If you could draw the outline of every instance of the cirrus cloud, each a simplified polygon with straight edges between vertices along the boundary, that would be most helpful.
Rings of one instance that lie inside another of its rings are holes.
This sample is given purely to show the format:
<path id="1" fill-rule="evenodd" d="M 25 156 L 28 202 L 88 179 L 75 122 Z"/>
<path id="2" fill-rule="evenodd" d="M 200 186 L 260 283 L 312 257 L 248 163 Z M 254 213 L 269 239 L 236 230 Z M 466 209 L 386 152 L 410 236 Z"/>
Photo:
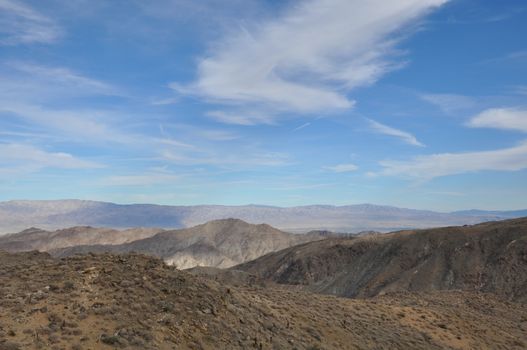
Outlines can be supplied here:
<path id="1" fill-rule="evenodd" d="M 199 61 L 196 81 L 186 86 L 176 83 L 169 85 L 180 93 L 200 96 L 211 103 L 230 106 L 238 110 L 261 110 L 274 116 L 284 112 L 307 114 L 349 109 L 355 102 L 346 96 L 346 92 L 357 87 L 372 84 L 387 72 L 401 65 L 391 60 L 398 40 L 393 35 L 407 25 L 420 19 L 429 11 L 447 2 L 447 0 L 403 0 L 386 2 L 382 0 L 361 1 L 357 0 L 309 0 L 292 7 L 277 19 L 265 21 L 230 33 L 214 44 L 209 55 Z M 239 113 L 234 117 L 226 117 L 227 112 L 214 112 L 210 115 L 223 122 L 242 124 L 269 123 L 268 119 L 240 118 Z"/>
<path id="2" fill-rule="evenodd" d="M 454 153 L 444 153 L 420 156 L 414 158 L 406 161 L 397 161 L 391 160 L 381 161 L 380 164 L 384 169 L 375 175 L 399 176 L 424 180 L 430 180 L 434 178 L 445 176 L 483 171 L 517 171 L 527 168 L 527 140 L 513 147 L 487 151 L 466 152 Z"/>
<path id="3" fill-rule="evenodd" d="M 411 145 L 420 147 L 424 147 L 425 145 L 419 141 L 417 139 L 415 136 L 405 131 L 401 130 L 391 127 L 370 119 L 367 119 L 373 131 L 377 133 L 395 137 L 400 139 L 404 142 Z"/>
<path id="4" fill-rule="evenodd" d="M 353 172 L 354 171 L 358 170 L 358 166 L 354 164 L 348 163 L 344 164 L 338 164 L 334 166 L 328 166 L 324 167 L 324 169 L 337 173 Z"/>
<path id="5" fill-rule="evenodd" d="M 30 170 L 39 170 L 43 168 L 78 169 L 100 168 L 104 166 L 95 162 L 78 158 L 69 153 L 61 152 L 50 152 L 28 144 L 9 143 L 7 144 L 0 144 L 0 166 L 7 168 L 24 168 Z"/>
<path id="6" fill-rule="evenodd" d="M 34 9 L 17 0 L 0 0 L 0 45 L 12 45 L 42 43 L 52 43 L 59 39 L 62 35 L 62 29 L 51 19 L 45 16 Z"/>

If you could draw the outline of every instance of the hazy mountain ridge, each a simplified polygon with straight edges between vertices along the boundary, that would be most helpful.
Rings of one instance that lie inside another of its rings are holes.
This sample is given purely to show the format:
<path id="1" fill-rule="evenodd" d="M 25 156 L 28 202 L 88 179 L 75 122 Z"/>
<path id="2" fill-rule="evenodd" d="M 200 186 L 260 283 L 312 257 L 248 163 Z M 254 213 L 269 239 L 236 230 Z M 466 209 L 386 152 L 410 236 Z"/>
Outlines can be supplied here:
<path id="1" fill-rule="evenodd" d="M 447 213 L 365 204 L 341 206 L 317 205 L 281 208 L 277 207 L 256 205 L 234 206 L 209 205 L 189 206 L 174 206 L 143 204 L 122 205 L 113 203 L 78 200 L 59 200 L 55 201 L 14 201 L 0 202 L 0 233 L 17 232 L 33 226 L 48 230 L 53 230 L 75 226 L 84 226 L 107 227 L 117 229 L 140 227 L 156 227 L 170 229 L 190 227 L 214 220 L 230 218 L 237 218 L 254 224 L 265 223 L 283 230 L 293 232 L 307 232 L 313 230 L 327 230 L 341 232 L 378 231 L 385 232 L 402 229 L 435 227 L 451 225 L 473 224 L 485 221 L 504 219 L 522 215 L 523 211 L 498 212 L 470 211 Z"/>
<path id="2" fill-rule="evenodd" d="M 462 227 L 450 227 L 365 236 L 352 239 L 331 239 L 303 244 L 270 254 L 233 268 L 255 274 L 279 283 L 298 285 L 312 291 L 350 297 L 369 297 L 388 292 L 403 291 L 463 290 L 492 292 L 508 298 L 527 301 L 527 218 L 522 218 Z"/>
<path id="3" fill-rule="evenodd" d="M 106 228 L 96 228 L 88 226 L 78 226 L 54 231 L 48 231 L 37 228 L 31 228 L 15 234 L 9 234 L 0 236 L 0 248 L 11 252 L 28 251 L 32 250 L 47 251 L 88 244 L 114 245 L 126 243 L 152 236 L 163 231 L 162 229 L 150 228 L 135 228 L 123 230 L 118 230 Z"/>
<path id="4" fill-rule="evenodd" d="M 500 211 L 488 211 L 482 210 L 472 209 L 470 210 L 458 211 L 452 212 L 453 214 L 460 215 L 483 216 L 487 217 L 494 215 L 498 217 L 516 218 L 519 217 L 527 217 L 527 210 L 522 210 Z"/>
<path id="5" fill-rule="evenodd" d="M 167 231 L 159 229 L 129 229 L 121 231 L 106 228 L 76 227 L 51 232 L 32 228 L 21 232 L 0 237 L 0 249 L 13 252 L 36 250 L 49 252 L 56 256 L 67 256 L 82 253 L 90 253 L 113 252 L 117 253 L 138 252 L 161 258 L 167 263 L 183 268 L 198 266 L 228 267 L 257 258 L 268 253 L 284 249 L 297 244 L 328 237 L 329 233 L 294 234 L 283 232 L 265 224 L 253 225 L 237 219 L 225 219 L 212 221 L 191 228 Z"/>

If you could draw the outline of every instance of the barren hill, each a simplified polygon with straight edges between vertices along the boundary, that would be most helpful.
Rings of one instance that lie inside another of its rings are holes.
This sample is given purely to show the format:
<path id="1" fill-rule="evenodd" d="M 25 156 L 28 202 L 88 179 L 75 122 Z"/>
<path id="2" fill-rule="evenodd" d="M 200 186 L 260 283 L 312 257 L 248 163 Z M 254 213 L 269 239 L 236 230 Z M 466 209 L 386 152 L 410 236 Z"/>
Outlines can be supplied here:
<path id="1" fill-rule="evenodd" d="M 491 292 L 517 300 L 527 301 L 527 218 L 460 227 L 449 227 L 425 230 L 405 231 L 382 235 L 374 235 L 351 239 L 331 239 L 308 243 L 273 253 L 234 268 L 253 273 L 282 284 L 300 285 L 311 291 L 350 297 L 368 297 L 391 291 L 402 291 L 463 290 Z"/>
<path id="2" fill-rule="evenodd" d="M 0 249 L 13 252 L 36 250 L 43 251 L 47 251 L 81 245 L 93 244 L 108 245 L 122 244 L 149 237 L 163 231 L 162 229 L 150 228 L 138 228 L 123 230 L 122 231 L 106 228 L 97 228 L 86 226 L 79 226 L 53 231 L 48 231 L 36 228 L 27 229 L 19 233 L 0 236 Z"/>
<path id="3" fill-rule="evenodd" d="M 200 278 L 166 265 L 160 260 L 140 255 L 95 255 L 77 256 L 59 260 L 42 253 L 26 253 L 8 254 L 0 252 L 0 349 L 18 350 L 25 349 L 290 349 L 443 349 L 447 348 L 478 349 L 524 349 L 527 343 L 527 312 L 525 305 L 500 301 L 492 295 L 480 293 L 453 292 L 387 295 L 369 300 L 339 298 L 274 288 L 263 288 L 249 285 L 235 287 Z"/>
<path id="4" fill-rule="evenodd" d="M 115 252 L 119 253 L 138 252 L 162 258 L 168 263 L 182 269 L 197 266 L 229 267 L 244 262 L 255 259 L 265 254 L 283 249 L 298 244 L 320 239 L 326 237 L 315 233 L 306 235 L 286 233 L 265 224 L 253 225 L 237 219 L 225 219 L 213 221 L 187 229 L 164 231 L 147 238 L 120 245 L 88 245 L 72 246 L 68 248 L 51 250 L 52 254 L 56 256 L 65 256 L 82 253 L 95 252 Z"/>

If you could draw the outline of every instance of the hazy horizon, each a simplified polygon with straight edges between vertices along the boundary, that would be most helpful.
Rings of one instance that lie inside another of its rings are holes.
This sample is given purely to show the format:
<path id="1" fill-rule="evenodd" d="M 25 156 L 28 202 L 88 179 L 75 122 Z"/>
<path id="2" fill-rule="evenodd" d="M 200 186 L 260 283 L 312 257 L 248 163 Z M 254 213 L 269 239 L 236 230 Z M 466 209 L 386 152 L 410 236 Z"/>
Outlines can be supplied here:
<path id="1" fill-rule="evenodd" d="M 20 199 L 14 199 L 0 200 L 0 203 L 15 202 L 53 202 L 80 201 L 106 203 L 126 206 L 127 205 L 144 205 L 185 207 L 212 206 L 239 207 L 247 207 L 251 206 L 260 207 L 288 208 L 318 206 L 325 207 L 369 206 L 376 207 L 391 207 L 399 209 L 404 209 L 424 211 L 431 211 L 441 213 L 452 213 L 460 211 L 476 211 L 501 212 L 522 211 L 527 210 L 527 208 L 523 207 L 506 209 L 484 209 L 475 207 L 469 208 L 462 208 L 449 211 L 434 210 L 428 208 L 406 207 L 380 203 L 370 203 L 366 202 L 341 204 L 319 203 L 313 203 L 298 205 L 286 205 L 282 206 L 278 205 L 261 203 L 224 204 L 211 203 L 185 204 L 166 204 L 151 202 L 115 202 L 103 200 L 71 198 L 45 199 L 33 199 L 24 198 Z"/>
<path id="2" fill-rule="evenodd" d="M 515 0 L 400 0 L 396 1 L 322 0 L 200 0 L 114 1 L 0 0 L 0 185 L 0 201 L 22 198 L 44 200 L 75 198 L 116 203 L 151 203 L 163 205 L 241 205 L 252 204 L 285 207 L 309 205 L 348 205 L 368 203 L 443 212 L 474 209 L 487 210 L 519 210 L 527 208 L 527 44 L 527 6 Z"/>

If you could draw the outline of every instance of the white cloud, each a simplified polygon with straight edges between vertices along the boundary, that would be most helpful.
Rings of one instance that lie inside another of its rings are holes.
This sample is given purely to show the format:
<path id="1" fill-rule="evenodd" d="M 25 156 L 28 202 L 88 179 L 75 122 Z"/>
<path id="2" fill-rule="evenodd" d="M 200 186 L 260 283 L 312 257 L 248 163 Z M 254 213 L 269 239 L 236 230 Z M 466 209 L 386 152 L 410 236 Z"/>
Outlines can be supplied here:
<path id="1" fill-rule="evenodd" d="M 35 139 L 50 138 L 50 135 L 35 133 L 28 132 L 10 131 L 0 131 L 0 135 L 3 136 L 16 138 L 20 138 Z"/>
<path id="2" fill-rule="evenodd" d="M 190 144 L 175 140 L 171 138 L 153 138 L 152 141 L 161 144 L 176 147 L 188 148 L 190 149 L 195 148 L 195 146 Z"/>
<path id="3" fill-rule="evenodd" d="M 485 64 L 500 63 L 502 64 L 507 61 L 524 61 L 527 57 L 527 50 L 519 50 L 521 51 L 517 51 L 511 52 L 501 56 L 489 59 L 484 60 L 480 63 Z"/>
<path id="4" fill-rule="evenodd" d="M 230 130 L 208 128 L 204 128 L 202 125 L 198 126 L 194 125 L 181 123 L 176 124 L 160 124 L 160 132 L 162 136 L 166 138 L 170 138 L 169 134 L 170 135 L 180 135 L 182 134 L 194 140 L 197 139 L 202 139 L 210 141 L 230 141 L 238 139 L 242 136 Z"/>
<path id="5" fill-rule="evenodd" d="M 411 145 L 415 146 L 424 147 L 425 145 L 418 141 L 415 136 L 407 132 L 387 126 L 376 121 L 369 119 L 367 119 L 373 131 L 377 133 L 396 137 L 400 139 L 404 142 Z"/>
<path id="6" fill-rule="evenodd" d="M 379 162 L 384 169 L 375 175 L 401 176 L 425 180 L 451 175 L 483 171 L 515 171 L 527 168 L 527 141 L 525 141 L 514 147 L 495 150 L 474 152 L 436 154 L 416 157 L 408 161 L 394 161 L 390 160 Z"/>
<path id="7" fill-rule="evenodd" d="M 117 94 L 116 89 L 110 85 L 104 82 L 90 78 L 64 67 L 50 67 L 32 63 L 24 62 L 9 62 L 8 66 L 18 71 L 26 74 L 30 76 L 32 80 L 41 79 L 47 84 L 61 85 L 65 87 L 78 89 L 82 89 L 82 92 L 88 92 L 98 94 Z"/>
<path id="8" fill-rule="evenodd" d="M 527 132 L 527 109 L 511 108 L 492 108 L 494 109 L 489 109 L 482 112 L 470 120 L 467 125 L 471 127 L 480 128 L 491 128 L 513 130 Z"/>
<path id="9" fill-rule="evenodd" d="M 307 122 L 293 129 L 293 131 L 297 131 L 307 127 L 311 125 L 311 122 Z"/>
<path id="10" fill-rule="evenodd" d="M 79 108 L 57 108 L 49 106 L 60 106 L 73 101 L 77 105 L 79 97 L 104 95 L 123 96 L 118 89 L 102 81 L 91 78 L 65 67 L 50 67 L 28 62 L 9 61 L 0 64 L 0 113 L 14 116 L 21 122 L 20 124 L 35 133 L 45 134 L 54 140 L 96 143 L 104 142 L 132 144 L 137 143 L 137 136 L 124 132 L 125 121 L 132 118 L 111 109 Z"/>
<path id="11" fill-rule="evenodd" d="M 346 96 L 345 92 L 357 87 L 373 83 L 389 70 L 399 66 L 389 59 L 397 42 L 393 35 L 405 26 L 418 19 L 434 8 L 443 4 L 448 0 L 403 0 L 395 1 L 373 0 L 369 1 L 349 0 L 309 0 L 293 6 L 283 15 L 276 19 L 255 23 L 236 32 L 232 32 L 214 45 L 209 55 L 199 61 L 197 81 L 187 87 L 172 83 L 173 89 L 182 93 L 199 95 L 211 102 L 274 114 L 282 112 L 309 113 L 324 112 L 351 108 L 355 103 Z M 242 124 L 269 123 L 269 119 L 241 117 L 237 114 L 233 116 L 214 111 L 212 115 L 221 121 Z"/>
<path id="12" fill-rule="evenodd" d="M 527 86 L 516 86 L 514 89 L 514 93 L 521 95 L 526 95 L 527 97 Z"/>
<path id="13" fill-rule="evenodd" d="M 466 196 L 466 193 L 453 191 L 430 191 L 424 194 L 429 195 L 433 195 L 446 196 L 461 197 Z"/>
<path id="14" fill-rule="evenodd" d="M 105 186 L 149 186 L 161 184 L 173 184 L 181 179 L 181 176 L 169 173 L 163 173 L 151 172 L 143 174 L 135 175 L 125 175 L 113 176 L 103 179 L 102 182 Z"/>
<path id="15" fill-rule="evenodd" d="M 240 138 L 240 135 L 237 134 L 232 132 L 220 130 L 219 130 L 204 129 L 197 132 L 197 135 L 204 138 L 205 139 L 213 141 L 230 141 L 235 140 Z"/>
<path id="16" fill-rule="evenodd" d="M 467 96 L 455 94 L 448 94 L 444 93 L 442 94 L 424 94 L 420 95 L 421 99 L 432 104 L 437 106 L 444 112 L 448 114 L 453 114 L 457 112 L 465 110 L 473 107 L 476 105 L 474 100 Z"/>
<path id="17" fill-rule="evenodd" d="M 91 95 L 124 96 L 125 94 L 117 88 L 105 82 L 91 78 L 65 67 L 53 67 L 27 62 L 11 61 L 0 64 L 0 96 L 11 101 L 21 101 L 35 103 L 41 101 L 47 103 L 54 100 L 61 102 L 69 98 L 74 98 L 80 96 Z"/>
<path id="18" fill-rule="evenodd" d="M 0 112 L 14 114 L 21 119 L 27 121 L 33 126 L 38 125 L 44 129 L 52 130 L 55 136 L 62 138 L 69 138 L 84 142 L 98 142 L 102 141 L 109 142 L 127 143 L 131 144 L 135 141 L 131 135 L 124 134 L 108 126 L 107 123 L 102 122 L 101 119 L 109 119 L 115 117 L 112 113 L 105 111 L 89 110 L 85 111 L 61 110 L 48 109 L 40 106 L 28 104 L 16 103 L 10 103 L 6 101 L 2 101 L 0 105 Z"/>
<path id="19" fill-rule="evenodd" d="M 356 164 L 346 163 L 348 164 L 340 164 L 333 166 L 327 166 L 323 168 L 326 170 L 328 170 L 333 172 L 338 173 L 352 172 L 358 170 L 358 166 L 354 165 Z"/>
<path id="20" fill-rule="evenodd" d="M 519 50 L 521 51 L 516 51 L 508 54 L 508 55 L 505 56 L 506 59 L 518 60 L 522 60 L 527 59 L 527 50 Z"/>
<path id="21" fill-rule="evenodd" d="M 248 125 L 266 124 L 271 125 L 275 123 L 274 118 L 271 114 L 264 114 L 256 112 L 250 112 L 234 111 L 230 112 L 218 111 L 210 111 L 205 114 L 209 117 L 217 121 L 228 124 L 241 125 L 250 126 Z"/>
<path id="22" fill-rule="evenodd" d="M 82 169 L 95 168 L 99 168 L 103 166 L 95 162 L 79 159 L 68 153 L 58 152 L 49 152 L 27 144 L 21 144 L 12 143 L 8 144 L 0 144 L 0 163 L 3 167 L 16 169 L 21 167 L 30 170 L 38 170 L 42 168 Z"/>
<path id="23" fill-rule="evenodd" d="M 163 150 L 161 153 L 161 159 L 168 162 L 179 165 L 206 165 L 229 168 L 237 168 L 268 167 L 284 166 L 289 164 L 289 157 L 287 154 L 275 152 L 266 152 L 250 151 L 239 149 L 237 153 L 229 152 L 216 152 L 212 150 L 195 152 L 184 152 L 172 150 Z"/>
<path id="24" fill-rule="evenodd" d="M 52 43 L 59 39 L 62 35 L 62 30 L 54 21 L 19 1 L 15 0 L 0 0 L 0 45 L 11 45 L 41 43 Z"/>
<path id="25" fill-rule="evenodd" d="M 145 2 L 141 0 L 134 0 L 133 2 L 142 9 L 145 14 L 160 19 L 168 19 L 172 21 L 177 21 L 184 20 L 190 23 L 189 18 L 193 21 L 203 20 L 203 18 L 207 18 L 211 23 L 221 22 L 227 19 L 232 20 L 236 18 L 240 18 L 241 15 L 248 16 L 252 15 L 257 12 L 264 10 L 262 2 L 257 0 L 224 0 L 220 1 L 214 0 L 202 0 L 198 1 L 192 0 L 156 0 L 156 2 Z"/>

